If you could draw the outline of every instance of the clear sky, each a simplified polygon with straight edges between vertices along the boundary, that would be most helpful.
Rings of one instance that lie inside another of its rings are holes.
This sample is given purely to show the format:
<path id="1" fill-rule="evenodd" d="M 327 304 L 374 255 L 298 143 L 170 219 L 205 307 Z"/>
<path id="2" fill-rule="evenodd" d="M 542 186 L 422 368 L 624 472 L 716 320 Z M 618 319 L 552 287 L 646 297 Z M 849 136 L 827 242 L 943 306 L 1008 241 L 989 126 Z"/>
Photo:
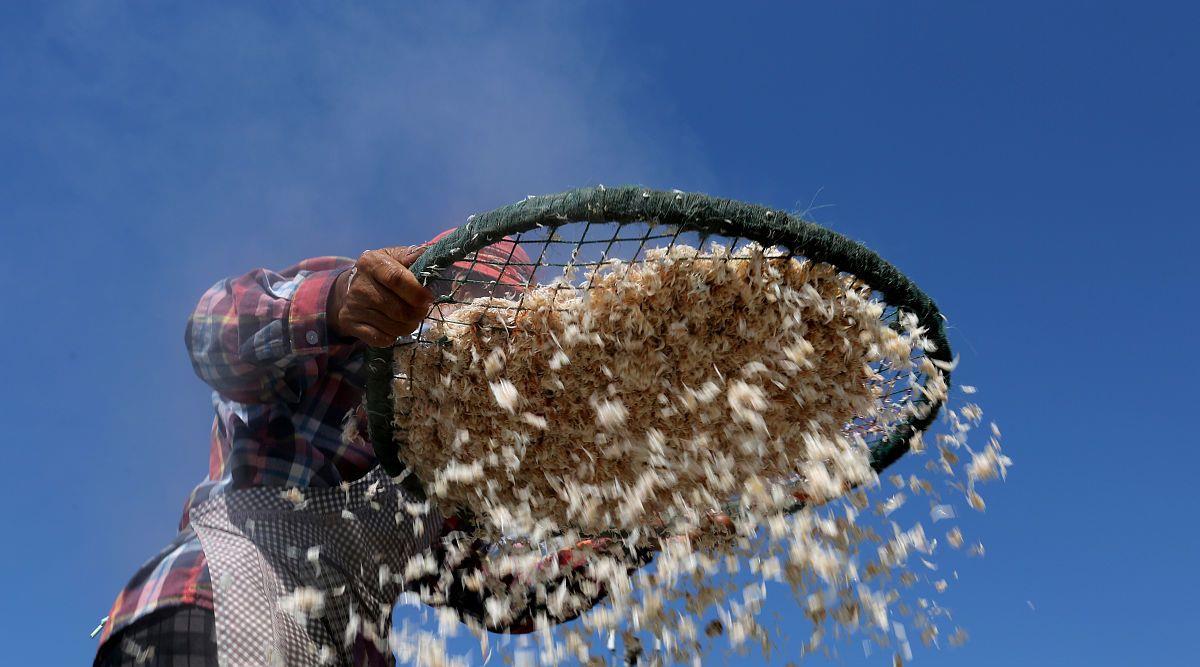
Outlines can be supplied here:
<path id="1" fill-rule="evenodd" d="M 1199 547 L 1195 485 L 1197 213 L 1200 208 L 1200 12 L 1193 3 L 1025 2 L 792 2 L 792 10 L 755 3 L 571 3 L 414 6 L 335 2 L 256 10 L 215 3 L 0 3 L 0 251 L 3 449 L 11 471 L 2 489 L 4 549 L 0 550 L 0 660 L 6 664 L 83 664 L 95 649 L 89 633 L 133 570 L 171 538 L 185 495 L 206 470 L 210 401 L 183 353 L 184 321 L 200 293 L 219 278 L 259 266 L 282 267 L 300 258 L 418 241 L 469 216 L 525 196 L 597 183 L 679 188 L 794 209 L 870 245 L 916 279 L 945 311 L 962 364 L 957 380 L 978 386 L 987 416 L 1000 422 L 1014 466 L 1006 484 L 989 488 L 987 512 L 966 526 L 987 545 L 987 558 L 957 563 L 960 578 L 942 599 L 973 639 L 961 650 L 917 650 L 913 665 L 1180 665 L 1196 654 Z M 883 665 L 891 658 L 845 643 L 835 664 Z"/>

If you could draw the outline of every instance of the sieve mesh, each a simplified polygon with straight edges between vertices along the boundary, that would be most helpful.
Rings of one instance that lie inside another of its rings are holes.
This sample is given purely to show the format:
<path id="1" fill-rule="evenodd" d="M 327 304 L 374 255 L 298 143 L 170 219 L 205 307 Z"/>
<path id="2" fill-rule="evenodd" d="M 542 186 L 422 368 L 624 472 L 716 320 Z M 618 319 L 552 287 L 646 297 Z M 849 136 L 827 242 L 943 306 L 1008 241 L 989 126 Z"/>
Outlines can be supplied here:
<path id="1" fill-rule="evenodd" d="M 920 390 L 929 379 L 918 362 L 925 353 L 944 366 L 951 358 L 942 320 L 933 302 L 893 267 L 861 245 L 831 231 L 781 212 L 697 194 L 653 191 L 635 187 L 607 188 L 598 187 L 533 198 L 472 218 L 464 226 L 439 241 L 413 266 L 414 273 L 438 296 L 423 325 L 412 336 L 399 340 L 392 349 L 373 349 L 370 356 L 367 400 L 372 440 L 383 467 L 415 491 L 423 493 L 423 486 L 402 464 L 407 434 L 392 421 L 398 413 L 403 418 L 406 406 L 393 400 L 392 382 L 409 378 L 408 370 L 420 348 L 445 343 L 427 335 L 441 324 L 461 324 L 454 312 L 481 296 L 506 300 L 502 303 L 489 302 L 488 308 L 519 312 L 526 309 L 524 296 L 533 287 L 591 290 L 599 269 L 615 258 L 624 262 L 626 271 L 646 259 L 647 251 L 684 245 L 700 249 L 716 244 L 726 249 L 722 262 L 747 261 L 735 253 L 753 242 L 793 261 L 808 260 L 829 264 L 871 292 L 872 298 L 886 305 L 881 320 L 898 329 L 902 313 L 911 313 L 928 331 L 935 350 L 914 350 L 913 365 L 902 370 L 884 361 L 873 363 L 877 386 L 885 404 L 895 406 L 895 411 L 849 420 L 844 433 L 860 435 L 870 447 L 872 466 L 878 473 L 904 454 L 912 437 L 931 423 L 941 403 L 927 400 Z M 480 251 L 507 237 L 506 252 Z M 493 326 L 505 336 L 509 334 L 507 327 Z M 804 504 L 799 497 L 793 511 Z M 948 382 L 948 369 L 941 376 Z"/>

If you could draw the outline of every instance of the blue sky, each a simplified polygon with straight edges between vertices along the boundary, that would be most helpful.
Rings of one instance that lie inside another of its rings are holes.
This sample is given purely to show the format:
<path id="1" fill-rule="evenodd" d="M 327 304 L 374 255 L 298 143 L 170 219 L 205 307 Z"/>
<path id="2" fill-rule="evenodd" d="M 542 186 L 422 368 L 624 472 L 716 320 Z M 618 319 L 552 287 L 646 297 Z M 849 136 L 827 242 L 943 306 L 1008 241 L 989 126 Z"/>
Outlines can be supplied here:
<path id="1" fill-rule="evenodd" d="M 598 183 L 678 188 L 796 209 L 871 246 L 917 280 L 946 312 L 962 363 L 958 381 L 978 385 L 987 416 L 1000 422 L 1014 467 L 1007 483 L 990 489 L 988 511 L 965 526 L 987 546 L 987 558 L 955 564 L 961 577 L 942 599 L 973 639 L 961 650 L 918 650 L 913 664 L 1178 664 L 1194 653 L 1199 559 L 1193 472 L 1196 359 L 1195 253 L 1200 195 L 1200 51 L 1194 34 L 1200 13 L 1191 3 L 1023 2 L 711 4 L 588 3 L 395 5 L 391 3 L 262 4 L 259 10 L 210 2 L 179 6 L 83 2 L 0 4 L 0 279 L 7 296 L 0 332 L 6 377 L 0 388 L 11 474 L 3 488 L 5 549 L 0 552 L 0 632 L 7 664 L 81 664 L 95 651 L 89 633 L 133 570 L 171 537 L 187 491 L 206 471 L 209 393 L 193 375 L 182 345 L 184 321 L 199 294 L 220 277 L 302 258 L 418 241 L 471 215 L 525 196 Z M 883 665 L 891 659 L 850 642 L 830 664 Z"/>

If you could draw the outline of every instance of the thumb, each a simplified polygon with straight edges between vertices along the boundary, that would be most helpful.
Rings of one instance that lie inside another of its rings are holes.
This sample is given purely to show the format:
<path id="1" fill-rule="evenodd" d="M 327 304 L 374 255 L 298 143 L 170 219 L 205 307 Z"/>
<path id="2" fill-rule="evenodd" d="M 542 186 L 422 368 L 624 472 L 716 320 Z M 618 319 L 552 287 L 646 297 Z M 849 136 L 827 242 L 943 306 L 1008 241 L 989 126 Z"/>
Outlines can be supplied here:
<path id="1" fill-rule="evenodd" d="M 421 257 L 424 253 L 432 244 L 427 244 L 429 243 L 415 246 L 397 246 L 385 249 L 389 256 L 398 261 L 406 267 L 410 267 L 417 259 Z"/>

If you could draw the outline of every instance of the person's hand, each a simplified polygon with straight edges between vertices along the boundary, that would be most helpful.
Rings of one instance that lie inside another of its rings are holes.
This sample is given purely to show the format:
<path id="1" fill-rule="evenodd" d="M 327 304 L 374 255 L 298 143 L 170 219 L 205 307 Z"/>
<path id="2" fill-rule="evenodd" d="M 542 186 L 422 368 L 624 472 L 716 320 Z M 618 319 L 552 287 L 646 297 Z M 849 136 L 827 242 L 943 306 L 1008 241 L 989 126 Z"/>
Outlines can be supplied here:
<path id="1" fill-rule="evenodd" d="M 351 270 L 343 272 L 338 278 L 332 290 L 327 311 L 328 325 L 337 336 L 357 338 L 374 347 L 389 347 L 399 337 L 409 335 L 419 327 L 434 299 L 433 294 L 421 284 L 408 268 L 425 250 L 428 246 L 399 246 L 363 252 Z"/>
<path id="2" fill-rule="evenodd" d="M 602 554 L 611 550 L 617 543 L 607 538 L 597 538 L 593 539 L 585 539 L 577 542 L 574 547 L 560 548 L 556 554 L 558 567 L 577 569 L 586 565 L 588 561 L 586 554 Z"/>

